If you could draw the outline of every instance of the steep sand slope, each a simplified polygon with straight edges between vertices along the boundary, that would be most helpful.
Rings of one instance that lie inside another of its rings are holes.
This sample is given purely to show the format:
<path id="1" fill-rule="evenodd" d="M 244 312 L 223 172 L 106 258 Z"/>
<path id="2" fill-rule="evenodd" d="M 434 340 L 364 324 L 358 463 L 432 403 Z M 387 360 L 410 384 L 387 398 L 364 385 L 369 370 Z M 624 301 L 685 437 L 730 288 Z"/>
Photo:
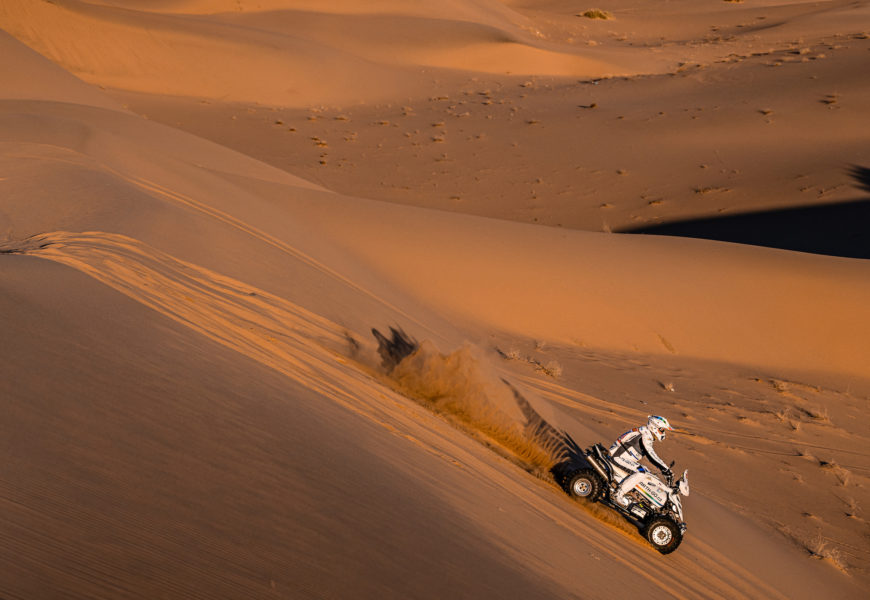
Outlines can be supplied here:
<path id="1" fill-rule="evenodd" d="M 3 437 L 7 450 L 2 482 L 3 575 L 0 580 L 3 597 L 222 598 L 305 598 L 329 595 L 365 597 L 433 597 L 447 594 L 470 598 L 493 595 L 558 596 L 564 593 L 505 552 L 504 546 L 442 495 L 440 484 L 463 489 L 474 486 L 470 471 L 384 428 L 378 420 L 344 408 L 233 351 L 212 342 L 72 270 L 33 258 L 3 257 L 1 298 L 8 341 L 2 351 Z M 482 507 L 504 503 L 527 528 L 550 527 L 496 487 L 472 494 Z"/>
<path id="2" fill-rule="evenodd" d="M 68 596 L 170 597 L 312 597 L 354 594 L 363 597 L 611 597 L 614 579 L 630 592 L 680 597 L 862 597 L 867 590 L 866 519 L 866 385 L 867 263 L 713 244 L 567 232 L 381 204 L 336 194 L 233 151 L 121 111 L 11 42 L 1 61 L 30 57 L 32 83 L 22 83 L 0 106 L 0 237 L 0 289 L 5 337 L 0 378 L 9 459 L 2 474 L 4 558 L 3 596 L 31 597 L 49 589 Z M 663 559 L 606 512 L 590 512 L 395 391 L 378 371 L 367 329 L 393 322 L 449 351 L 469 339 L 481 346 L 465 371 L 491 381 L 507 375 L 548 420 L 584 444 L 613 437 L 651 412 L 668 412 L 681 430 L 663 454 L 677 457 L 698 484 L 686 502 L 690 533 L 677 554 Z"/>
<path id="3" fill-rule="evenodd" d="M 582 588 L 589 596 L 606 597 L 608 580 L 616 573 L 632 587 L 632 577 L 623 572 L 631 563 L 640 564 L 636 586 L 647 586 L 650 582 L 643 573 L 674 569 L 672 574 L 679 582 L 674 589 L 678 595 L 696 596 L 705 594 L 731 596 L 736 593 L 748 596 L 775 597 L 776 592 L 765 583 L 778 573 L 790 577 L 793 585 L 800 584 L 805 592 L 810 581 L 801 581 L 792 571 L 798 567 L 789 564 L 806 560 L 775 538 L 770 538 L 771 550 L 780 547 L 760 572 L 754 570 L 751 562 L 742 562 L 751 556 L 737 552 L 745 543 L 760 544 L 748 540 L 758 535 L 751 526 L 742 525 L 737 529 L 730 528 L 728 534 L 716 526 L 712 516 L 718 509 L 711 505 L 707 510 L 702 498 L 693 513 L 698 521 L 709 521 L 709 537 L 700 532 L 694 546 L 688 541 L 677 558 L 666 563 L 646 547 L 584 514 L 579 507 L 569 504 L 555 488 L 541 484 L 453 430 L 420 412 L 410 401 L 396 396 L 336 353 L 343 347 L 349 352 L 342 339 L 347 329 L 282 298 L 250 284 L 250 280 L 262 277 L 262 267 L 256 268 L 253 259 L 247 265 L 250 270 L 242 282 L 172 257 L 151 246 L 132 239 L 104 233 L 76 234 L 55 233 L 35 238 L 27 242 L 11 242 L 7 248 L 64 263 L 91 275 L 180 323 L 197 332 L 262 364 L 273 368 L 311 391 L 301 394 L 303 399 L 313 392 L 324 400 L 308 400 L 320 406 L 326 401 L 328 406 L 335 405 L 379 426 L 391 440 L 390 432 L 398 433 L 400 443 L 422 447 L 424 452 L 450 456 L 447 464 L 463 463 L 452 451 L 448 452 L 444 443 L 459 444 L 475 456 L 472 479 L 462 483 L 441 475 L 433 478 L 456 496 L 451 496 L 474 522 L 491 536 L 505 527 L 498 514 L 514 523 L 520 522 L 519 530 L 509 543 L 512 557 L 555 585 L 574 591 Z M 95 335 L 100 342 L 97 352 L 92 352 L 88 343 L 80 347 L 72 375 L 65 369 L 58 375 L 52 366 L 42 363 L 37 349 L 52 345 L 51 336 L 56 335 L 62 340 L 80 340 L 82 336 L 63 327 L 45 329 L 37 325 L 40 317 L 28 315 L 37 289 L 53 289 L 53 304 L 62 299 L 74 298 L 68 303 L 71 308 L 91 306 L 75 299 L 77 293 L 93 299 L 92 284 L 62 285 L 56 289 L 49 279 L 38 278 L 27 286 L 18 283 L 23 275 L 19 269 L 17 276 L 4 277 L 11 287 L 5 297 L 22 295 L 21 288 L 34 290 L 11 305 L 20 307 L 12 320 L 23 325 L 16 326 L 15 344 L 7 346 L 14 353 L 2 364 L 9 370 L 3 381 L 17 383 L 4 395 L 28 421 L 16 421 L 16 430 L 39 427 L 39 420 L 33 421 L 35 387 L 46 377 L 51 386 L 61 386 L 42 391 L 39 397 L 66 397 L 63 389 L 77 381 L 99 380 L 104 387 L 95 392 L 87 387 L 78 396 L 111 398 L 114 403 L 118 390 L 130 390 L 129 380 L 142 380 L 143 375 L 128 375 L 100 357 L 111 353 L 119 341 L 106 340 L 101 325 Z M 283 259 L 272 258 L 275 262 L 267 269 L 296 275 L 272 286 L 278 288 L 290 286 L 296 291 L 288 297 L 303 298 L 325 285 L 320 280 L 335 277 L 318 268 L 308 271 L 311 262 L 299 254 L 289 255 L 285 253 Z M 119 323 L 113 319 L 105 326 L 108 331 L 115 331 L 124 323 L 142 325 L 141 309 L 115 299 L 96 301 L 96 314 L 118 315 Z M 369 315 L 362 312 L 366 301 L 364 292 L 351 288 L 330 301 L 343 303 L 346 319 L 364 321 Z M 352 537 L 360 547 L 390 543 L 371 533 L 368 528 L 378 529 L 377 520 L 364 512 L 352 522 L 362 522 L 365 526 L 362 531 L 354 528 Z M 194 391 L 187 391 L 174 379 L 139 401 L 146 404 L 156 397 L 171 396 L 186 402 L 199 395 Z M 138 354 L 153 357 L 169 354 L 166 360 L 178 361 L 174 346 L 159 338 L 146 344 Z M 353 432 L 339 432 L 337 439 L 352 438 L 368 448 L 377 448 L 376 454 L 388 457 L 397 455 L 397 451 L 385 449 L 379 435 L 362 442 Z M 263 377 L 258 370 L 251 371 L 240 363 L 234 368 L 241 370 L 239 376 L 248 390 Z M 290 458 L 291 469 L 328 469 L 335 461 L 323 459 L 310 467 L 299 464 L 307 454 Z M 580 547 L 591 550 L 595 564 L 593 572 L 578 566 L 576 553 Z M 209 251 L 200 250 L 200 255 L 211 254 L 213 259 L 222 256 L 220 237 L 211 234 L 206 239 Z M 298 217 L 305 215 L 309 228 L 322 231 L 318 225 L 316 210 L 297 210 L 287 212 Z M 125 513 L 126 518 L 135 520 L 143 518 L 138 511 L 152 509 L 151 504 L 131 508 L 123 497 L 117 501 L 133 513 Z M 117 217 L 109 212 L 109 216 L 89 217 L 92 225 L 110 229 Z M 196 382 L 210 380 L 214 373 L 210 368 L 201 374 L 191 365 L 191 385 L 198 389 Z M 104 559 L 82 558 L 84 564 L 75 560 L 72 569 L 85 569 L 86 577 L 93 578 L 93 561 Z M 521 498 L 521 505 L 509 505 L 497 500 L 504 491 L 494 495 L 493 489 L 507 490 L 510 495 Z M 87 589 L 63 575 L 58 575 L 57 585 L 63 589 Z M 99 319 L 93 314 L 87 314 L 79 318 L 67 317 L 63 321 L 74 319 L 78 327 L 90 328 L 90 323 Z M 535 521 L 522 526 L 527 510 L 532 515 L 544 514 L 548 524 L 545 528 Z M 45 452 L 58 452 L 59 448 L 48 446 L 32 452 L 21 451 L 29 461 Z M 198 493 L 183 487 L 177 490 L 176 502 L 185 502 Z M 439 557 L 434 565 L 423 570 L 447 568 L 440 563 L 447 550 L 439 547 L 431 551 Z M 263 246 L 262 238 L 246 232 L 249 242 L 241 242 L 241 248 L 252 243 L 256 249 Z M 184 512 L 174 513 L 173 504 L 168 509 L 171 515 L 199 531 L 199 526 L 190 524 Z M 149 435 L 159 435 L 162 419 L 144 426 Z M 301 400 L 276 402 L 287 410 L 298 411 Z M 75 539 L 88 529 L 84 520 L 67 535 Z M 837 585 L 835 572 L 828 572 L 834 579 L 828 580 L 823 571 L 811 575 L 826 581 L 825 585 Z M 291 561 L 296 553 L 307 551 L 292 543 L 284 556 Z M 424 316 L 426 311 L 415 310 L 419 303 L 408 302 L 404 304 L 405 311 Z M 244 463 L 247 452 L 243 442 L 229 446 L 243 454 L 238 460 Z M 274 489 L 263 502 L 281 502 L 282 496 Z M 284 538 L 262 533 L 268 543 L 287 543 Z M 150 211 L 150 229 L 157 229 L 157 217 L 162 211 Z M 229 509 L 220 505 L 210 505 L 217 519 Z M 234 561 L 232 555 L 215 551 L 218 565 L 224 560 Z M 24 503 L 33 502 L 34 489 L 26 485 Z M 55 466 L 60 472 L 49 470 L 49 475 L 72 477 L 63 467 Z M 33 543 L 29 535 L 18 533 L 15 538 L 22 543 Z M 146 447 L 137 444 L 129 452 L 150 454 Z M 481 496 L 488 496 L 499 503 L 488 509 Z M 162 469 L 172 472 L 174 462 L 170 456 L 163 464 Z M 329 553 L 329 544 L 314 544 L 318 552 Z M 188 239 L 178 248 L 187 247 L 186 254 L 193 254 L 190 249 L 194 240 Z M 411 478 L 406 484 L 409 494 L 419 486 Z M 109 576 L 129 582 L 112 568 L 108 568 Z M 385 476 L 372 472 L 364 479 L 378 481 Z M 611 564 L 616 571 L 601 570 L 600 561 Z M 213 216 L 198 215 L 192 222 L 213 220 Z M 373 585 L 382 586 L 387 576 L 378 575 Z M 322 450 L 318 442 L 311 441 L 312 452 L 318 453 Z M 60 351 L 59 361 L 69 360 L 69 351 Z M 188 453 L 196 450 L 185 444 L 177 451 Z M 166 205 L 166 194 L 159 194 L 155 200 Z M 697 572 L 696 561 L 700 561 L 707 574 Z M 785 596 L 794 598 L 799 591 L 796 586 Z M 729 551 L 716 550 L 731 543 L 737 544 Z M 255 410 L 245 405 L 236 409 L 244 413 Z M 35 510 L 40 514 L 62 509 L 60 508 Z M 122 363 L 137 361 L 122 356 L 117 359 Z M 237 207 L 236 211 L 246 214 L 250 207 Z M 412 568 L 403 563 L 396 568 L 401 571 Z M 197 354 L 213 355 L 212 350 L 200 350 Z M 360 506 L 369 507 L 371 503 L 357 499 Z M 243 429 L 249 436 L 251 428 L 262 427 L 249 425 Z M 123 467 L 110 465 L 106 467 L 112 472 Z M 342 501 L 357 506 L 352 500 L 342 496 Z M 248 254 L 234 247 L 235 252 L 243 257 Z M 552 526 L 558 527 L 551 535 L 545 532 Z M 27 376 L 14 378 L 12 374 L 24 372 Z M 13 261 L 23 260 L 13 255 L 5 257 Z M 75 429 L 76 425 L 65 420 L 64 425 Z M 624 563 L 620 555 L 630 557 L 630 563 Z M 23 499 L 16 494 L 12 499 L 19 503 Z M 171 231 L 177 224 L 164 223 Z M 248 213 L 245 217 L 256 221 L 256 216 Z M 452 583 L 446 582 L 446 589 L 454 590 Z M 235 508 L 245 513 L 254 508 Z M 369 226 L 381 216 L 374 214 Z M 195 533 L 210 539 L 213 534 Z M 19 477 L 10 475 L 11 481 L 20 481 Z M 86 289 L 76 293 L 76 288 L 83 285 Z M 327 412 L 325 420 L 332 421 L 328 408 Z M 345 515 L 354 510 L 349 508 L 341 511 Z M 24 272 L 37 273 L 30 266 Z M 130 542 L 116 542 L 123 548 Z M 165 368 L 158 364 L 155 369 L 160 372 Z M 188 408 L 196 414 L 203 409 Z M 337 560 L 338 569 L 344 564 L 342 560 Z M 482 482 L 491 480 L 493 488 Z M 157 553 L 165 551 L 159 543 Z M 39 556 L 34 560 L 53 560 Z M 95 493 L 102 498 L 101 487 Z M 305 512 L 289 520 L 304 517 Z M 101 556 L 98 547 L 93 556 Z M 40 332 L 34 342 L 34 331 Z M 463 218 L 456 217 L 458 226 Z M 43 315 L 47 308 L 36 312 Z M 407 456 L 403 450 L 398 455 Z M 228 516 L 239 513 L 230 511 Z"/>
<path id="4" fill-rule="evenodd" d="M 692 506 L 698 535 L 668 561 L 599 520 L 394 393 L 336 363 L 345 376 L 330 385 L 355 380 L 353 397 L 316 394 L 309 383 L 300 385 L 208 340 L 75 272 L 27 257 L 7 256 L 2 264 L 4 313 L 15 316 L 7 329 L 17 342 L 3 347 L 5 435 L 12 452 L 3 481 L 3 527 L 8 569 L 2 583 L 5 597 L 26 597 L 47 592 L 71 596 L 168 597 L 318 597 L 351 593 L 358 597 L 473 597 L 496 594 L 512 597 L 609 597 L 614 575 L 631 593 L 651 590 L 676 597 L 801 597 L 825 593 L 852 594 L 819 563 L 789 566 L 806 559 L 700 496 Z M 181 280 L 175 290 L 192 292 Z M 764 556 L 763 570 L 752 564 Z"/>
<path id="5" fill-rule="evenodd" d="M 84 85 L 80 80 L 35 52 L 26 48 L 17 40 L 5 31 L 0 30 L 0 54 L 4 55 L 4 60 L 0 61 L 0 76 L 4 82 L 3 99 L 57 100 L 117 110 L 121 110 L 121 106 L 90 86 Z"/>

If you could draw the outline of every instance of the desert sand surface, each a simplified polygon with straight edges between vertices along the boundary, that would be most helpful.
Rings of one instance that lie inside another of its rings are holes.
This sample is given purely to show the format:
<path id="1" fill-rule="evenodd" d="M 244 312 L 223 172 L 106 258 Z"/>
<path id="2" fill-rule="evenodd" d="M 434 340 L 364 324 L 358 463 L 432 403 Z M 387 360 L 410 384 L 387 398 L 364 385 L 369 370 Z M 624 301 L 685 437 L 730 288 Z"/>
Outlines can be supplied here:
<path id="1" fill-rule="evenodd" d="M 870 1 L 644 1 L 352 0 L 4 0 L 0 6 L 0 388 L 0 598 L 610 598 L 629 593 L 661 598 L 866 598 L 870 590 L 870 235 Z M 613 511 L 569 499 L 549 473 L 560 452 L 540 436 L 541 420 L 585 447 L 644 423 L 648 414 L 665 414 L 677 428 L 655 450 L 689 473 L 692 492 L 683 502 L 689 531 L 676 553 L 662 556 Z M 383 363 L 373 331 L 393 327 L 417 341 L 413 353 L 391 369 Z"/>

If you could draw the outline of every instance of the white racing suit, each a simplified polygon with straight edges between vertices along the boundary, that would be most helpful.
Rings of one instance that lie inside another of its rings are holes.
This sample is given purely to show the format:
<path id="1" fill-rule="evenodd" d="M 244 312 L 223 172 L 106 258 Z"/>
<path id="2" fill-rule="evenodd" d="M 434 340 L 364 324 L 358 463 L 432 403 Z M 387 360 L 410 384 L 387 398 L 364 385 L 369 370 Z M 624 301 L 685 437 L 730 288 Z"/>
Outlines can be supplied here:
<path id="1" fill-rule="evenodd" d="M 664 473 L 670 469 L 667 465 L 653 450 L 654 437 L 645 425 L 625 433 L 618 438 L 609 449 L 610 454 L 614 461 L 631 473 L 620 482 L 616 495 L 616 502 L 625 505 L 624 495 L 629 491 L 644 477 L 645 470 L 639 462 L 645 457 Z"/>

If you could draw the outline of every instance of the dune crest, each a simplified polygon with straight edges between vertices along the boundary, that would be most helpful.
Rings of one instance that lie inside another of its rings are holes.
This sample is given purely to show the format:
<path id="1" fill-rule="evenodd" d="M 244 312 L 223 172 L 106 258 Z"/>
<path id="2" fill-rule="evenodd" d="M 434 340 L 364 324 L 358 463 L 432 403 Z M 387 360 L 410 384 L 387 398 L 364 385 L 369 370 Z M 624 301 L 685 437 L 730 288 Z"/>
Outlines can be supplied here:
<path id="1" fill-rule="evenodd" d="M 44 3 L 27 0 L 11 0 L 0 8 L 0 24 L 9 32 L 82 79 L 108 87 L 137 92 L 264 103 L 285 106 L 303 106 L 315 102 L 340 103 L 379 100 L 411 92 L 429 78 L 421 71 L 428 67 L 475 72 L 592 77 L 637 73 L 624 58 L 613 61 L 599 52 L 562 46 L 541 40 L 534 26 L 499 2 L 466 3 L 433 7 L 425 3 L 388 3 L 359 10 L 368 3 L 341 5 L 309 12 L 313 5 L 282 2 L 241 11 L 220 11 L 220 6 L 175 4 L 155 5 L 143 10 L 136 3 L 91 3 L 75 0 Z M 356 21 L 362 19 L 367 23 L 363 28 Z"/>

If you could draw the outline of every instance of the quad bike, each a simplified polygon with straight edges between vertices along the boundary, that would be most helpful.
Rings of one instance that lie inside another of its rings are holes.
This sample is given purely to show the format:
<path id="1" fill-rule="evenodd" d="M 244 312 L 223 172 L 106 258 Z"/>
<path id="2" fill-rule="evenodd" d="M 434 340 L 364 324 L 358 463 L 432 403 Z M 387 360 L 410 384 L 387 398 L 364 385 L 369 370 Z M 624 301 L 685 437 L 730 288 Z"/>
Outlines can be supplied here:
<path id="1" fill-rule="evenodd" d="M 600 502 L 617 511 L 638 527 L 640 532 L 659 553 L 669 554 L 678 548 L 687 529 L 683 516 L 680 495 L 689 496 L 689 487 L 686 469 L 680 479 L 675 482 L 672 472 L 668 474 L 667 486 L 649 472 L 624 496 L 628 503 L 624 506 L 615 500 L 619 482 L 632 473 L 613 461 L 608 451 L 600 443 L 595 445 L 575 455 L 569 463 L 562 465 L 557 475 L 560 484 L 569 495 L 592 502 Z"/>

